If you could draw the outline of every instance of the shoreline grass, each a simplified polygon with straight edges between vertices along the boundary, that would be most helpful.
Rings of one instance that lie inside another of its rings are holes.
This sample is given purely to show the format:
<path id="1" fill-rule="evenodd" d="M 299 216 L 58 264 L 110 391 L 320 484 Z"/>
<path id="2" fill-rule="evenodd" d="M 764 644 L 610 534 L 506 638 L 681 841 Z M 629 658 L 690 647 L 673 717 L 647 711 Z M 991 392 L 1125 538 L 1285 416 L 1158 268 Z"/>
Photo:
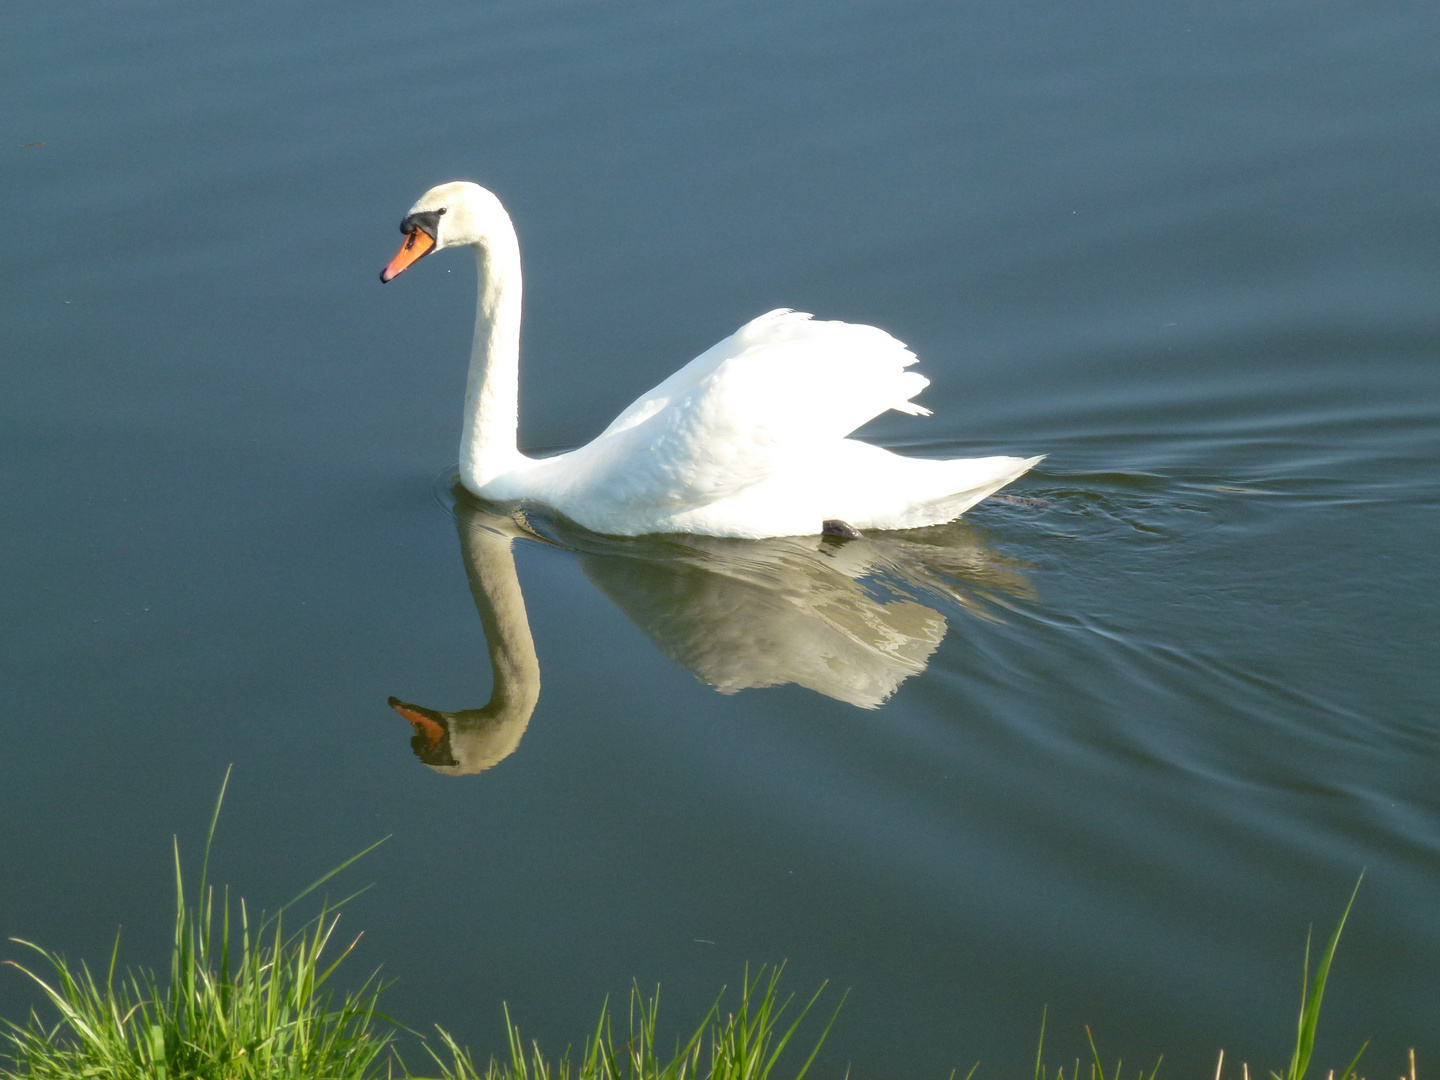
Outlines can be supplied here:
<path id="1" fill-rule="evenodd" d="M 5 1020 L 0 1039 L 0 1080 L 366 1080 L 415 1078 L 400 1056 L 396 1037 L 409 1030 L 377 1009 L 385 985 L 375 971 L 355 990 L 336 996 L 327 984 L 360 940 L 333 949 L 342 902 L 320 904 L 319 913 L 288 934 L 281 923 L 285 912 L 378 845 L 365 849 L 322 877 L 273 914 L 252 920 L 243 898 L 232 906 L 228 888 L 217 893 L 207 880 L 210 850 L 229 775 L 228 769 L 207 833 L 194 905 L 187 905 L 177 840 L 174 853 L 175 923 L 167 985 L 146 969 L 119 971 L 119 934 L 102 977 L 30 942 L 10 939 L 42 957 L 51 974 L 46 978 L 12 959 L 4 962 L 34 981 L 58 1016 L 47 1024 L 34 1009 L 25 1024 Z M 844 996 L 816 1038 L 791 1046 L 826 986 L 798 1005 L 778 988 L 784 965 L 745 972 L 735 1008 L 722 1011 L 723 990 L 688 1038 L 666 1051 L 657 1040 L 659 989 L 649 998 L 632 986 L 625 1024 L 617 1033 L 608 1000 L 578 1057 L 548 1058 L 536 1042 L 526 1043 L 505 1007 L 505 1056 L 478 1060 L 443 1029 L 423 1044 L 431 1074 L 442 1080 L 769 1080 L 773 1076 L 801 1080 L 810 1069 L 843 1008 Z M 1286 1069 L 1268 1073 L 1272 1080 L 1304 1080 L 1311 1063 L 1323 996 L 1340 937 L 1360 887 L 1358 880 L 1311 976 L 1308 936 L 1295 1043 Z M 1122 1061 L 1108 1071 L 1087 1026 L 1091 1060 L 1051 1070 L 1044 1062 L 1046 1013 L 1042 1013 L 1033 1080 L 1122 1080 Z M 1368 1040 L 1337 1080 L 1365 1080 L 1356 1071 Z M 1138 1080 L 1156 1080 L 1163 1060 L 1138 1073 Z M 1224 1050 L 1216 1065 L 1215 1080 L 1223 1080 Z M 1412 1049 L 1407 1080 L 1417 1080 Z M 973 1080 L 981 1066 L 978 1061 L 963 1078 Z M 1242 1080 L 1251 1080 L 1248 1063 L 1242 1063 Z"/>
<path id="2" fill-rule="evenodd" d="M 607 1003 L 579 1058 L 572 1062 L 567 1055 L 552 1063 L 535 1041 L 527 1045 L 505 1007 L 509 1059 L 490 1058 L 480 1069 L 469 1052 L 437 1025 L 445 1055 L 426 1047 L 439 1070 L 439 1080 L 689 1080 L 766 1080 L 825 988 L 824 983 L 785 1025 L 784 1018 L 794 1001 L 793 995 L 781 996 L 778 985 L 784 965 L 769 969 L 761 968 L 752 979 L 747 968 L 736 1010 L 722 1016 L 723 990 L 693 1033 L 666 1056 L 656 1037 L 660 989 L 649 999 L 632 985 L 624 1041 L 616 1040 Z M 791 1076 L 799 1080 L 809 1071 L 843 1005 L 844 997 L 800 1066 Z"/>
<path id="3" fill-rule="evenodd" d="M 26 1025 L 6 1021 L 10 1067 L 0 1066 L 0 1077 L 40 1080 L 180 1080 L 193 1077 L 244 1080 L 312 1076 L 354 1080 L 371 1076 L 393 1040 L 394 1028 L 374 1007 L 383 988 L 376 973 L 337 1002 L 324 985 L 359 940 L 351 941 L 328 966 L 321 963 L 337 927 L 339 905 L 322 905 L 318 914 L 287 936 L 282 913 L 365 854 L 359 853 L 308 887 L 273 915 L 261 915 L 253 927 L 244 899 L 233 908 L 226 888 L 218 901 L 207 879 L 210 850 L 229 775 L 228 769 L 209 827 L 195 905 L 187 906 L 178 848 L 174 845 L 175 917 L 168 985 L 162 990 L 153 972 L 141 969 L 118 973 L 119 933 L 102 980 L 83 962 L 73 968 L 63 955 L 19 939 L 11 939 L 41 956 L 53 973 L 50 981 L 14 960 L 4 961 L 34 981 L 60 1016 L 48 1027 L 33 1009 Z"/>

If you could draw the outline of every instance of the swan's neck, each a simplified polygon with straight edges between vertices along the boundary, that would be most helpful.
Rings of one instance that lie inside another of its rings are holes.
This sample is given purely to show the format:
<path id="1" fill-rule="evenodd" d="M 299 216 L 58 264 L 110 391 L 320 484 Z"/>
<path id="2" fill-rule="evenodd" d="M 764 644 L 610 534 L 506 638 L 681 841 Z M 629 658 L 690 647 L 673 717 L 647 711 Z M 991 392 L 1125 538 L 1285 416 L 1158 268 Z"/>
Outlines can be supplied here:
<path id="1" fill-rule="evenodd" d="M 500 212 L 504 220 L 493 222 L 487 236 L 473 245 L 477 255 L 478 289 L 475 329 L 465 399 L 465 410 L 460 457 L 461 480 L 466 488 L 479 493 L 487 484 L 527 461 L 517 449 L 520 327 L 522 287 L 518 239 L 507 216 Z"/>

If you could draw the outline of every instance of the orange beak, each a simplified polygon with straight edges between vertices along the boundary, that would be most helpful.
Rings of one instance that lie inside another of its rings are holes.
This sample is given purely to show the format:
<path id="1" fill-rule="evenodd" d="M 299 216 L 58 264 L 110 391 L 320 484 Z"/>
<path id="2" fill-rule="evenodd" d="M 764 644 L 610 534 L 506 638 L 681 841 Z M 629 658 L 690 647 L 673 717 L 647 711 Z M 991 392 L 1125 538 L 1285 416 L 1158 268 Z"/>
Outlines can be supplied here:
<path id="1" fill-rule="evenodd" d="M 391 697 L 389 703 L 392 708 L 411 724 L 415 732 L 426 744 L 428 748 L 432 749 L 439 744 L 445 733 L 445 727 L 416 708 Z"/>
<path id="2" fill-rule="evenodd" d="M 436 243 L 435 239 L 421 229 L 415 228 L 406 238 L 397 254 L 381 272 L 380 279 L 383 283 L 387 283 L 406 269 L 417 260 L 432 250 Z"/>

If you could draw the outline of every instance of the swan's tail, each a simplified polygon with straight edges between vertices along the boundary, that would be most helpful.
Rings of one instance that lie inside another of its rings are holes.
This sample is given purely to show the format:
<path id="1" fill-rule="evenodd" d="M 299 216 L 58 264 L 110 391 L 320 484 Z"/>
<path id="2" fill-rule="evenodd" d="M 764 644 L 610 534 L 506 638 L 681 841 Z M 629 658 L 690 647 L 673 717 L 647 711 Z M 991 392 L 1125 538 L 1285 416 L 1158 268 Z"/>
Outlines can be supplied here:
<path id="1" fill-rule="evenodd" d="M 860 529 L 902 529 L 923 527 L 952 521 L 976 504 L 1021 476 L 1042 460 L 1044 455 L 1029 458 L 1003 457 L 940 460 L 907 458 L 881 451 L 889 461 L 873 461 L 875 486 L 868 492 L 869 513 L 860 513 L 858 507 L 853 517 L 838 516 Z"/>
<path id="2" fill-rule="evenodd" d="M 943 462 L 947 465 L 964 466 L 955 471 L 967 486 L 941 497 L 925 500 L 915 507 L 916 514 L 925 518 L 924 524 L 937 524 L 953 520 L 976 504 L 1020 477 L 1041 461 L 1045 454 L 1029 458 L 1003 457 L 974 461 L 958 460 Z M 993 470 L 981 478 L 973 467 L 982 462 L 993 462 Z"/>

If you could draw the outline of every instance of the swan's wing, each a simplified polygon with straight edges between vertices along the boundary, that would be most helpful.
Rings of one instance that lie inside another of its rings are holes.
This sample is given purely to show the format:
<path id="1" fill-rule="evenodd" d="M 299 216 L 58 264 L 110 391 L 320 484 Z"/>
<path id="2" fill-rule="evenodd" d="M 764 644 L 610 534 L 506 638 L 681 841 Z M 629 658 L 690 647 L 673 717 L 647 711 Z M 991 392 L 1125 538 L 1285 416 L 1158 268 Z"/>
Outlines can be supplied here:
<path id="1" fill-rule="evenodd" d="M 906 375 L 905 392 L 892 402 L 870 403 L 871 408 L 860 420 L 832 437 L 843 437 L 868 420 L 892 407 L 915 415 L 929 415 L 929 410 L 908 401 L 929 383 L 917 373 L 902 372 L 917 359 L 904 344 L 875 327 L 832 321 L 815 321 L 811 314 L 778 308 L 752 320 L 672 374 L 621 412 L 601 436 L 617 433 L 641 423 L 718 374 L 734 360 L 772 362 L 790 368 L 790 373 L 830 381 L 861 370 L 870 377 Z M 809 409 L 824 418 L 825 403 L 817 400 Z M 782 353 L 770 353 L 772 349 L 786 350 Z"/>
<path id="2" fill-rule="evenodd" d="M 585 485 L 592 493 L 603 487 L 607 497 L 665 504 L 678 509 L 722 499 L 770 476 L 800 452 L 840 439 L 887 409 L 928 416 L 928 410 L 910 401 L 929 381 L 908 369 L 917 359 L 906 346 L 876 327 L 813 319 L 809 314 L 780 309 L 755 319 L 686 365 L 622 412 L 599 438 L 575 455 L 584 460 Z"/>

